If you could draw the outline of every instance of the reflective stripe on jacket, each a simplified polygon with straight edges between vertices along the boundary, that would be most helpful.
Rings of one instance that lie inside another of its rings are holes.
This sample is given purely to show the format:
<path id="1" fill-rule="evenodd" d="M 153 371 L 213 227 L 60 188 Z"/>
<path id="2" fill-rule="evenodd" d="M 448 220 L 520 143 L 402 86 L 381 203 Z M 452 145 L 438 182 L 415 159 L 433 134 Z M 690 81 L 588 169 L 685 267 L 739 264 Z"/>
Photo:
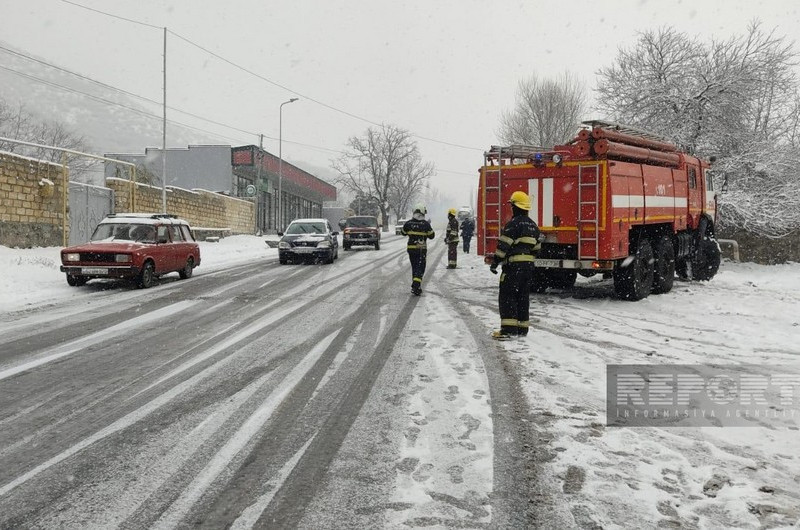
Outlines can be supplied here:
<path id="1" fill-rule="evenodd" d="M 425 249 L 427 246 L 427 239 L 433 239 L 435 234 L 428 221 L 423 219 L 409 219 L 403 226 L 401 230 L 402 235 L 408 236 L 408 240 L 407 249 Z"/>
<path id="2" fill-rule="evenodd" d="M 536 223 L 525 214 L 514 216 L 505 226 L 497 242 L 497 248 L 494 257 L 494 263 L 498 264 L 502 263 L 533 262 L 535 253 L 540 249 L 540 232 Z"/>

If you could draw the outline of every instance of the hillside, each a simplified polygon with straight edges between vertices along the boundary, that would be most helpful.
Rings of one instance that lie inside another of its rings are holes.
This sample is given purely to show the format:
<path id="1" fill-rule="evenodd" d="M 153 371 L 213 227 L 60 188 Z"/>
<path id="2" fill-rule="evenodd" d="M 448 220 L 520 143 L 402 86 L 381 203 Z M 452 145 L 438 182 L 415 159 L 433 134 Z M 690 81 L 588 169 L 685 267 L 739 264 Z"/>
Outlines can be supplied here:
<path id="1" fill-rule="evenodd" d="M 45 121 L 53 120 L 63 122 L 74 133 L 85 138 L 93 153 L 100 154 L 112 152 L 143 152 L 146 147 L 160 147 L 162 143 L 161 105 L 139 99 L 0 49 L 0 84 L 3 88 L 0 97 L 13 107 L 22 104 L 26 111 Z M 242 145 L 248 142 L 247 136 L 236 132 L 232 138 L 219 136 L 175 124 L 172 120 L 198 122 L 168 109 L 167 140 L 168 147 L 209 144 Z M 287 158 L 287 161 L 323 178 L 331 178 L 330 169 L 311 165 Z M 25 55 L 29 54 L 0 40 L 0 47 L 15 51 Z M 199 128 L 212 130 L 214 126 L 200 122 Z M 96 182 L 98 175 L 90 180 Z"/>

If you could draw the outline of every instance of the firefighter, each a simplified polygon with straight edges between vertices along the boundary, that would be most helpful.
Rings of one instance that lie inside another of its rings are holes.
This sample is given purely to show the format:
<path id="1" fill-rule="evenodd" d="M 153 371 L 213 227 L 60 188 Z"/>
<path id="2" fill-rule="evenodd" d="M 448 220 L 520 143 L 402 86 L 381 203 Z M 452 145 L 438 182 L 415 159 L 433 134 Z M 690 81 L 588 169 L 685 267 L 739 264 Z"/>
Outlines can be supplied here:
<path id="1" fill-rule="evenodd" d="M 407 250 L 411 264 L 412 270 L 412 284 L 411 288 L 412 294 L 419 296 L 422 292 L 421 285 L 426 266 L 427 243 L 427 239 L 433 239 L 435 234 L 429 222 L 425 217 L 427 213 L 426 207 L 421 204 L 417 204 L 414 209 L 412 219 L 405 222 L 401 230 L 402 235 L 408 236 Z"/>
<path id="2" fill-rule="evenodd" d="M 456 210 L 452 208 L 448 210 L 448 224 L 446 236 L 446 242 L 448 246 L 448 269 L 455 269 L 457 266 L 457 251 L 459 240 L 459 224 L 456 218 Z"/>
<path id="3" fill-rule="evenodd" d="M 529 196 L 521 191 L 515 191 L 509 201 L 512 206 L 513 217 L 504 227 L 498 241 L 497 248 L 490 269 L 496 275 L 498 265 L 502 264 L 502 273 L 500 277 L 499 298 L 499 310 L 501 321 L 500 330 L 492 333 L 493 338 L 501 340 L 516 336 L 526 336 L 529 328 L 529 296 L 534 266 L 534 254 L 539 248 L 540 231 L 537 225 L 528 215 L 531 206 Z"/>
<path id="4" fill-rule="evenodd" d="M 474 220 L 471 218 L 466 218 L 461 224 L 461 234 L 463 241 L 463 249 L 464 253 L 469 253 L 470 247 L 470 242 L 472 237 L 473 237 L 475 226 Z"/>

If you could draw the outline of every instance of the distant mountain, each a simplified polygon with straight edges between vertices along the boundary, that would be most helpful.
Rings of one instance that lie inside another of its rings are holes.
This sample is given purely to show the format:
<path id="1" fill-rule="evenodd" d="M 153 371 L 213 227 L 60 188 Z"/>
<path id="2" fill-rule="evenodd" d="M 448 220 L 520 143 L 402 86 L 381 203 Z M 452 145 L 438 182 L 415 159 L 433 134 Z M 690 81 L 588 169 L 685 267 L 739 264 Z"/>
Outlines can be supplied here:
<path id="1" fill-rule="evenodd" d="M 45 121 L 58 121 L 68 126 L 74 134 L 84 137 L 94 154 L 115 153 L 142 153 L 146 147 L 160 147 L 162 143 L 161 106 L 119 92 L 0 49 L 0 97 L 13 107 L 22 104 L 26 111 Z M 180 146 L 209 144 L 218 145 L 231 145 L 232 141 L 167 122 L 168 146 Z M 330 180 L 333 176 L 329 168 L 311 166 L 302 162 L 286 159 L 291 163 L 323 179 Z M 28 56 L 32 55 L 0 41 L 0 46 Z M 103 177 L 98 175 L 90 179 L 95 182 Z M 168 120 L 172 119 L 168 109 Z"/>

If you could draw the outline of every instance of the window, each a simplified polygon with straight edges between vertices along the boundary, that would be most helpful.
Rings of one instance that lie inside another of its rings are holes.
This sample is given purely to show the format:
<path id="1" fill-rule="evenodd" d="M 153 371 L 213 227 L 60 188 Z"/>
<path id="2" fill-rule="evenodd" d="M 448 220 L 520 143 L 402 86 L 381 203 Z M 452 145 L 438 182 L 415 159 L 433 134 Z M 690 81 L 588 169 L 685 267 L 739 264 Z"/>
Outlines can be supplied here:
<path id="1" fill-rule="evenodd" d="M 705 176 L 706 190 L 708 191 L 712 191 L 714 190 L 713 181 L 713 171 L 707 170 L 704 172 Z"/>
<path id="2" fill-rule="evenodd" d="M 179 242 L 183 240 L 183 238 L 182 234 L 178 225 L 171 225 L 170 228 L 171 238 L 173 242 Z"/>
<path id="3" fill-rule="evenodd" d="M 183 235 L 183 239 L 187 241 L 195 241 L 195 239 L 188 225 L 180 225 L 180 229 L 181 229 Z"/>
<path id="4" fill-rule="evenodd" d="M 168 226 L 167 226 L 162 225 L 157 227 L 158 242 L 161 243 L 169 242 L 169 239 Z"/>
<path id="5" fill-rule="evenodd" d="M 689 188 L 692 189 L 696 189 L 697 185 L 696 178 L 696 170 L 695 168 L 690 166 L 688 169 L 688 180 Z"/>
<path id="6" fill-rule="evenodd" d="M 325 224 L 320 222 L 319 223 L 315 222 L 316 223 L 293 223 L 287 228 L 286 234 L 322 234 L 326 233 L 325 228 Z"/>

